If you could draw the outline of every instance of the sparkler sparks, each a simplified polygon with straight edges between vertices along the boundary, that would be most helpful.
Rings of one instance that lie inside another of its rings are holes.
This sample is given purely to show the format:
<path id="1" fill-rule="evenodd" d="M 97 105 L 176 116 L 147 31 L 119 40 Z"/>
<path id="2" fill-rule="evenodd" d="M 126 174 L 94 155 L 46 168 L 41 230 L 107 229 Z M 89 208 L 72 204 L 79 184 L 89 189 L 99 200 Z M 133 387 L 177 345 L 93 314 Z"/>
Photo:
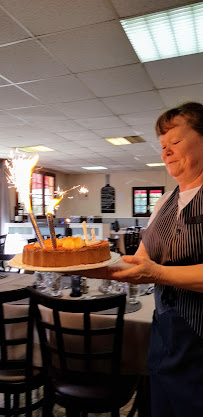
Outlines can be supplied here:
<path id="1" fill-rule="evenodd" d="M 16 156 L 11 154 L 11 159 L 6 161 L 5 164 L 8 171 L 7 180 L 10 186 L 14 186 L 19 193 L 20 193 L 21 197 L 30 217 L 31 222 L 35 231 L 37 238 L 41 248 L 45 247 L 44 241 L 41 234 L 32 210 L 30 194 L 30 190 L 32 173 L 39 159 L 39 155 L 35 155 L 32 157 L 27 158 L 22 154 L 16 151 Z"/>

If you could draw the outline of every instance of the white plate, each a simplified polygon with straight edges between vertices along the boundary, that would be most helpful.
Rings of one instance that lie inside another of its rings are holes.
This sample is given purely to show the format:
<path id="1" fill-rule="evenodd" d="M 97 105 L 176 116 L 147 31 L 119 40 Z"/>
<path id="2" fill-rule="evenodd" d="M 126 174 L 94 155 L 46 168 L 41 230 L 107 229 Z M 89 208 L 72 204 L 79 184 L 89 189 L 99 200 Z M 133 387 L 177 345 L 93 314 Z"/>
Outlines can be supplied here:
<path id="1" fill-rule="evenodd" d="M 29 265 L 24 264 L 22 261 L 22 254 L 16 254 L 9 262 L 9 266 L 14 267 L 16 267 L 20 269 L 24 269 L 30 271 L 45 271 L 43 272 L 50 271 L 56 272 L 71 271 L 77 271 L 82 270 L 95 269 L 111 265 L 114 263 L 118 262 L 120 258 L 120 254 L 118 254 L 114 252 L 110 252 L 111 256 L 111 259 L 98 263 L 91 264 L 85 265 L 84 264 L 72 266 L 64 267 L 52 267 L 54 268 L 48 267 L 36 267 Z"/>

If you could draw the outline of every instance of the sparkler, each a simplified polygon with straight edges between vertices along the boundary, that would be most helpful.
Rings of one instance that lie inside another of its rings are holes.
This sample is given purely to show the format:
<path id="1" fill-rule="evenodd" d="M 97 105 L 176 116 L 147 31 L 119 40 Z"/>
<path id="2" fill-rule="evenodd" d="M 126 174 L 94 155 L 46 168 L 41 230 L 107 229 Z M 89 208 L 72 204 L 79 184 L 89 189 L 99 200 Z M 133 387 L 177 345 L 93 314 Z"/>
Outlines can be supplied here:
<path id="1" fill-rule="evenodd" d="M 71 188 L 64 191 L 62 190 L 58 187 L 56 192 L 54 193 L 60 197 L 58 198 L 54 198 L 51 200 L 46 213 L 48 225 L 49 226 L 50 236 L 52 246 L 53 250 L 57 248 L 57 244 L 55 230 L 53 214 L 54 209 L 61 201 L 64 196 L 65 195 L 71 191 L 81 186 L 79 185 L 71 187 Z M 79 191 L 79 193 L 87 193 L 88 191 L 85 187 L 81 187 L 81 189 L 77 191 Z"/>
<path id="2" fill-rule="evenodd" d="M 11 156 L 11 160 L 7 160 L 5 163 L 8 170 L 7 180 L 10 185 L 15 187 L 18 192 L 19 192 L 21 196 L 30 218 L 31 222 L 36 234 L 40 247 L 43 248 L 45 247 L 44 241 L 38 226 L 32 210 L 30 195 L 30 191 L 31 179 L 33 170 L 37 163 L 39 159 L 38 155 L 32 156 L 34 157 L 25 158 L 24 155 L 19 153 L 15 159 L 14 156 Z"/>

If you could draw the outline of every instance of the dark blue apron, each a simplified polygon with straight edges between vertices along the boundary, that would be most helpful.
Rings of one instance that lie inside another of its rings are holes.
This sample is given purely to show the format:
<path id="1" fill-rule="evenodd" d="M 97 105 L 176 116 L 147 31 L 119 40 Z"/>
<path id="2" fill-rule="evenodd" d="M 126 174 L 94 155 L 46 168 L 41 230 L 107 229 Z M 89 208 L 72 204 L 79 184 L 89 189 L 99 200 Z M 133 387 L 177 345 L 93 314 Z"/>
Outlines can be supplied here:
<path id="1" fill-rule="evenodd" d="M 148 366 L 150 374 L 152 399 L 152 417 L 203 417 L 203 339 L 194 332 L 194 331 L 177 312 L 173 306 L 171 306 L 162 298 L 158 305 L 159 314 L 155 309 L 152 326 L 150 346 L 148 360 Z"/>

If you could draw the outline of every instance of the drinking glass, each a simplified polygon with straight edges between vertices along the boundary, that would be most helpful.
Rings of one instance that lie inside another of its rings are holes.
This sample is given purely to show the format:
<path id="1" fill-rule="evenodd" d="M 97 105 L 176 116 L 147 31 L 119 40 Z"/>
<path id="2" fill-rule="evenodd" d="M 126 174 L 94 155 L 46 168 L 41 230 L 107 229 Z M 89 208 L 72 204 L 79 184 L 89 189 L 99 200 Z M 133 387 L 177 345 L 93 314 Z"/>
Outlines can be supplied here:
<path id="1" fill-rule="evenodd" d="M 46 289 L 46 290 L 50 295 L 55 296 L 61 296 L 61 273 L 53 272 L 44 272 L 45 278 L 44 278 Z"/>
<path id="2" fill-rule="evenodd" d="M 140 286 L 138 285 L 133 284 L 129 283 L 128 286 L 128 297 L 127 297 L 129 305 L 130 304 L 137 304 L 139 302 L 140 290 Z"/>

